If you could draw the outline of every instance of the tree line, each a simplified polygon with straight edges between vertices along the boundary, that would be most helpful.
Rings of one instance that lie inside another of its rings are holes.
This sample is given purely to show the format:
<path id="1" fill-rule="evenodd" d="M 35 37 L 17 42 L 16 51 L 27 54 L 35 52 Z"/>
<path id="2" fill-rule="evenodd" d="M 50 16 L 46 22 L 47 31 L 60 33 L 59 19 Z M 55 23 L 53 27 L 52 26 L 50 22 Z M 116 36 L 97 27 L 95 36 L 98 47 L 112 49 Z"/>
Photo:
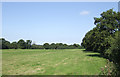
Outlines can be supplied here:
<path id="1" fill-rule="evenodd" d="M 109 9 L 111 10 L 107 10 L 106 12 L 101 13 L 101 17 L 97 18 L 95 16 L 94 20 L 94 24 L 97 26 L 92 29 L 93 30 L 88 31 L 83 39 L 81 44 L 87 51 L 91 51 L 98 52 L 103 56 L 109 59 L 109 60 L 114 62 L 115 66 L 115 67 L 117 70 L 118 71 L 114 73 L 117 75 L 120 75 L 120 12 L 116 12 L 112 10 L 114 9 Z"/>
<path id="2" fill-rule="evenodd" d="M 32 44 L 32 40 L 28 40 L 24 41 L 25 40 L 21 39 L 17 42 L 13 42 L 11 43 L 3 38 L 0 38 L 0 49 L 79 49 L 84 48 L 78 44 L 69 45 L 61 43 L 56 43 L 48 44 L 50 43 L 45 43 L 42 45 L 38 45 L 34 43 L 35 44 Z"/>

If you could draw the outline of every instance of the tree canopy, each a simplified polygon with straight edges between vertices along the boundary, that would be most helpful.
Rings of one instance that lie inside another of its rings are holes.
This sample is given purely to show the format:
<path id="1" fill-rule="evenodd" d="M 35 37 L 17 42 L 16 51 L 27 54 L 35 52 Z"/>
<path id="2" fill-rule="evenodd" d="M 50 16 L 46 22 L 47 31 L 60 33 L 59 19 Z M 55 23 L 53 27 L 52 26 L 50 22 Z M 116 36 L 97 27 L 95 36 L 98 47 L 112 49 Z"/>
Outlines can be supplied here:
<path id="1" fill-rule="evenodd" d="M 42 45 L 38 45 L 34 43 L 32 45 L 32 40 L 28 40 L 24 41 L 25 40 L 21 39 L 17 42 L 15 41 L 11 43 L 3 38 L 0 39 L 0 45 L 1 43 L 0 48 L 1 49 L 74 49 L 78 48 L 76 49 L 84 48 L 82 47 L 78 44 L 69 45 L 61 43 L 56 43 L 48 44 L 50 43 L 45 43 Z"/>
<path id="2" fill-rule="evenodd" d="M 95 16 L 94 21 L 95 19 L 94 24 L 97 26 L 95 27 L 87 33 L 86 34 L 82 41 L 82 46 L 83 46 L 87 49 L 85 50 L 89 50 L 99 52 L 103 54 L 105 50 L 109 48 L 110 47 L 110 43 L 108 42 L 109 36 L 110 36 L 114 37 L 116 32 L 120 30 L 119 28 L 120 20 L 119 11 L 118 13 L 114 11 L 112 10 L 114 9 L 111 9 L 107 11 L 102 13 L 101 16 L 102 17 L 96 18 Z"/>

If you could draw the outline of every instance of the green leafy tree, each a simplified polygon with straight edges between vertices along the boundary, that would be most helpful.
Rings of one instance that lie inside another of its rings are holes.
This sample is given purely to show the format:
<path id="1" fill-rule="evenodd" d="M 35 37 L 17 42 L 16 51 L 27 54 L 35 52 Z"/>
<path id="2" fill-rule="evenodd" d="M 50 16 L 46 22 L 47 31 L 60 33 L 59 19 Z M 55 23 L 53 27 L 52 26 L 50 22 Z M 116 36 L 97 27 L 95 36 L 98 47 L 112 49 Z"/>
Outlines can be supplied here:
<path id="1" fill-rule="evenodd" d="M 18 44 L 18 48 L 23 49 L 27 48 L 26 47 L 26 44 L 24 40 L 22 39 L 20 39 L 17 44 Z"/>
<path id="2" fill-rule="evenodd" d="M 68 49 L 68 45 L 67 44 L 63 44 L 64 48 L 64 49 Z"/>
<path id="3" fill-rule="evenodd" d="M 12 42 L 11 45 L 11 49 L 17 49 L 18 47 L 17 42 Z"/>
<path id="4" fill-rule="evenodd" d="M 0 49 L 2 49 L 2 39 L 0 37 Z"/>
<path id="5" fill-rule="evenodd" d="M 98 41 L 97 39 L 97 35 L 99 35 L 97 34 L 97 28 L 95 28 L 93 30 L 91 30 L 90 31 L 86 33 L 85 37 L 83 38 L 81 45 L 82 45 L 86 50 L 91 51 L 94 49 L 95 50 L 94 45 L 96 44 L 96 47 L 97 47 L 96 40 Z M 97 35 L 96 35 L 97 34 Z M 95 38 L 96 38 L 96 39 Z"/>
<path id="6" fill-rule="evenodd" d="M 54 43 L 53 42 L 50 46 L 50 49 L 55 49 L 56 48 L 56 44 Z"/>
<path id="7" fill-rule="evenodd" d="M 46 43 L 42 46 L 46 49 L 50 49 L 50 47 L 49 43 Z"/>
<path id="8" fill-rule="evenodd" d="M 6 39 L 2 38 L 0 39 L 2 42 L 2 49 L 10 49 L 10 42 L 5 40 Z"/>
<path id="9" fill-rule="evenodd" d="M 32 44 L 31 49 L 38 49 L 36 44 L 34 44 L 36 43 Z"/>
<path id="10" fill-rule="evenodd" d="M 44 49 L 43 45 L 37 45 L 39 49 Z"/>
<path id="11" fill-rule="evenodd" d="M 31 49 L 44 49 L 43 45 L 36 45 L 35 43 L 31 45 Z"/>
<path id="12" fill-rule="evenodd" d="M 56 46 L 57 44 L 57 49 L 64 49 L 64 45 L 61 43 L 57 43 Z"/>
<path id="13" fill-rule="evenodd" d="M 31 48 L 31 45 L 32 41 L 30 40 L 26 40 L 26 48 L 29 49 Z"/>
<path id="14" fill-rule="evenodd" d="M 119 61 L 120 57 L 120 31 L 115 33 L 115 37 L 110 37 L 109 41 L 111 45 L 111 47 L 106 51 L 106 55 L 107 53 L 110 59 L 111 58 L 114 62 L 119 63 L 120 66 L 120 59 Z"/>
<path id="15" fill-rule="evenodd" d="M 117 32 L 116 32 L 114 37 L 109 36 L 111 37 L 109 37 L 109 41 L 111 45 L 111 46 L 105 53 L 106 55 L 109 59 L 110 60 L 114 62 L 115 68 L 113 72 L 113 76 L 114 75 L 117 77 L 117 74 L 119 77 L 120 73 L 120 31 L 119 31 Z"/>
<path id="16" fill-rule="evenodd" d="M 78 44 L 73 44 L 74 48 L 79 48 L 81 46 Z"/>
<path id="17" fill-rule="evenodd" d="M 85 50 L 90 50 L 100 52 L 102 54 L 106 53 L 105 52 L 105 50 L 106 50 L 110 47 L 110 43 L 108 41 L 108 37 L 110 36 L 114 37 L 115 32 L 119 30 L 119 17 L 120 17 L 119 15 L 118 17 L 119 13 L 117 13 L 114 11 L 112 10 L 114 9 L 111 9 L 107 11 L 102 13 L 100 18 L 94 18 L 95 22 L 93 23 L 97 26 L 94 28 L 92 29 L 94 30 L 91 30 L 87 33 L 83 39 L 82 44 L 80 45 L 85 46 L 83 47 L 87 49 Z"/>

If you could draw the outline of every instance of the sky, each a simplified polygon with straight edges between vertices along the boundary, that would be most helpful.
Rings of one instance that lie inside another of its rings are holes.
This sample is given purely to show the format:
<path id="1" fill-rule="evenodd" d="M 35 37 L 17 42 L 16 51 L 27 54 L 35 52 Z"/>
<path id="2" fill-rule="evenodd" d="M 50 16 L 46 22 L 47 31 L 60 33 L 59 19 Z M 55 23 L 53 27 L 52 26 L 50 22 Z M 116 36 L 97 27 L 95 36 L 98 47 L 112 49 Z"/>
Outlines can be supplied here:
<path id="1" fill-rule="evenodd" d="M 106 11 L 113 8 L 114 11 L 118 11 L 118 3 L 116 2 L 3 2 L 2 5 L 2 37 L 11 42 L 21 40 L 19 39 L 30 40 L 37 44 L 52 43 L 58 43 L 75 44 L 73 43 L 81 44 L 83 38 L 88 31 L 95 27 L 94 22 L 94 17 L 100 17 L 100 14 L 104 11 Z"/>

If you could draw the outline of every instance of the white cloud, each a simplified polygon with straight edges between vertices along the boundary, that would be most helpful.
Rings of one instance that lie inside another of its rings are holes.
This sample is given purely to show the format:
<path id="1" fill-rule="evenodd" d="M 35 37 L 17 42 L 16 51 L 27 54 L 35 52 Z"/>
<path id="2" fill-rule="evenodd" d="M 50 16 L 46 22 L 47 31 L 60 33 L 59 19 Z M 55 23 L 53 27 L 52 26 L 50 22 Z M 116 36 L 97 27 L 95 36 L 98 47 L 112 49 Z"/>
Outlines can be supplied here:
<path id="1" fill-rule="evenodd" d="M 87 11 L 82 11 L 81 10 L 80 15 L 87 15 L 91 12 Z"/>

